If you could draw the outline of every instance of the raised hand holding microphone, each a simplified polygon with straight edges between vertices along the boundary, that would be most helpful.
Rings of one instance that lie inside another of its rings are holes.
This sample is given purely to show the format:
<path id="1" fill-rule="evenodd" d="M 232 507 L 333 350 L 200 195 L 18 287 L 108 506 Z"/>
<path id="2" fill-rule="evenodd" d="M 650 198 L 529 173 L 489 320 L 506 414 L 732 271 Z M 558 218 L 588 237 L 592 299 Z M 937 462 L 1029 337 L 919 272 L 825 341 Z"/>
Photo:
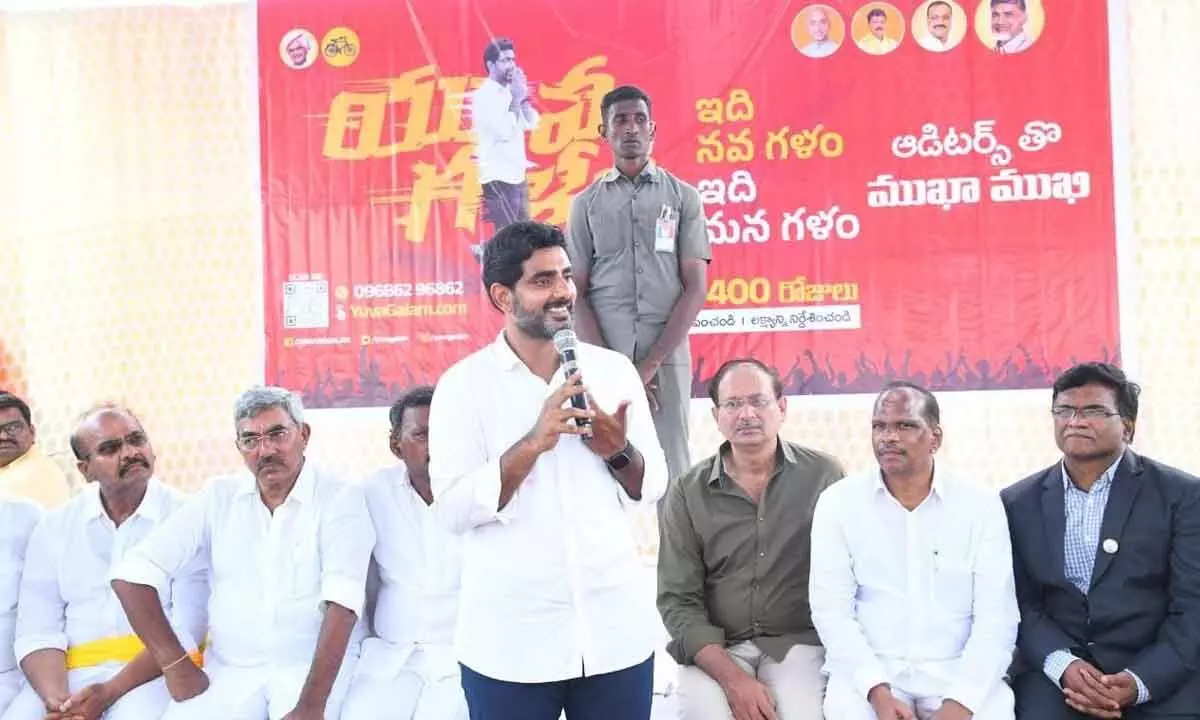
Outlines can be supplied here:
<path id="1" fill-rule="evenodd" d="M 566 434 L 581 435 L 585 433 L 585 428 L 590 429 L 594 413 L 585 406 L 581 408 L 575 406 L 575 401 L 584 402 L 585 391 L 580 374 L 574 373 L 546 399 L 537 421 L 526 437 L 538 454 L 548 452 L 556 446 L 561 435 Z M 569 401 L 571 405 L 564 407 Z"/>
<path id="2" fill-rule="evenodd" d="M 579 370 L 576 357 L 577 337 L 571 328 L 563 328 L 554 333 L 553 340 L 555 348 L 558 353 L 565 378 L 579 377 Z M 575 409 L 587 412 L 590 408 L 589 403 L 590 397 L 582 393 L 576 393 L 570 397 L 570 402 Z M 586 437 L 591 437 L 591 421 L 590 417 L 577 418 L 575 425 L 582 430 L 582 434 Z"/>
<path id="3" fill-rule="evenodd" d="M 627 412 L 631 401 L 622 401 L 614 413 L 610 415 L 601 411 L 590 393 L 585 391 L 571 396 L 570 400 L 573 408 L 589 414 L 574 421 L 584 439 L 585 444 L 614 470 L 622 468 L 631 460 L 627 435 Z M 568 327 L 554 332 L 553 341 L 560 360 L 566 378 L 579 378 L 580 374 L 576 358 L 577 340 L 575 333 Z"/>

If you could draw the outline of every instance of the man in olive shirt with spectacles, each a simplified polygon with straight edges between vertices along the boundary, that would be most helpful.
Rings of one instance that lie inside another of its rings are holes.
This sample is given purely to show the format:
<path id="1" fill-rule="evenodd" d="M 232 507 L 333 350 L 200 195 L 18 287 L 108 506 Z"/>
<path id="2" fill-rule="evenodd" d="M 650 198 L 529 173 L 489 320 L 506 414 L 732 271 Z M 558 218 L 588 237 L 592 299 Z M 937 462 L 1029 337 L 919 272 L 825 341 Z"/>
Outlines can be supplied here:
<path id="1" fill-rule="evenodd" d="M 758 720 L 821 720 L 824 680 L 821 669 L 825 655 L 811 621 L 808 597 L 811 517 L 820 492 L 845 475 L 840 463 L 831 456 L 782 440 L 778 434 L 787 410 L 778 373 L 755 359 L 737 359 L 724 364 L 712 378 L 709 390 L 714 403 L 713 413 L 725 441 L 718 454 L 699 464 L 672 485 L 665 500 L 658 567 L 658 606 L 671 639 L 668 650 L 682 666 L 679 677 L 680 717 L 686 720 L 724 720 L 730 717 Z"/>

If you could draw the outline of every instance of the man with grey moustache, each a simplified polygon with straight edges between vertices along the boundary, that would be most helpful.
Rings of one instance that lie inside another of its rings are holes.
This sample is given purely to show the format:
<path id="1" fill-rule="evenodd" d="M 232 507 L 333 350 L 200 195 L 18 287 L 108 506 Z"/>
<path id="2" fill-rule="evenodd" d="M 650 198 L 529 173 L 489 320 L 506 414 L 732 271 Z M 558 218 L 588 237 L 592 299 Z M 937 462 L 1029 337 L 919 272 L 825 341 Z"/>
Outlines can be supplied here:
<path id="1" fill-rule="evenodd" d="M 209 720 L 213 718 L 312 720 L 338 717 L 358 655 L 364 626 L 359 620 L 363 610 L 369 560 L 376 537 L 360 486 L 347 484 L 305 457 L 310 432 L 299 397 L 282 387 L 254 387 L 242 394 L 234 406 L 234 442 L 243 457 L 247 472 L 211 479 L 190 501 L 127 556 L 111 574 L 112 585 L 134 629 L 163 671 L 173 702 L 162 717 L 166 720 Z M 205 558 L 213 575 L 209 641 L 202 670 L 185 651 L 180 636 L 154 607 L 154 586 L 175 575 L 195 558 Z"/>

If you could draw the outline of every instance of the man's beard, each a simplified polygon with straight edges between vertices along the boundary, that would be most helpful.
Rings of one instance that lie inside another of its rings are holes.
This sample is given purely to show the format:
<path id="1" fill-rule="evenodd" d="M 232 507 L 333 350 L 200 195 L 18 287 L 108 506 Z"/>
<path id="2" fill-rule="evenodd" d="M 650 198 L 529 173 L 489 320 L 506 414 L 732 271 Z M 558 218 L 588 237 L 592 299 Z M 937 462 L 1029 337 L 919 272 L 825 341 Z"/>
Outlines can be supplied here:
<path id="1" fill-rule="evenodd" d="M 528 310 L 518 302 L 513 309 L 517 328 L 524 334 L 532 338 L 542 340 L 552 340 L 556 331 L 570 326 L 570 317 L 563 321 L 551 319 L 548 311 L 565 305 L 571 311 L 573 305 L 569 302 L 555 302 L 547 304 L 539 310 Z"/>

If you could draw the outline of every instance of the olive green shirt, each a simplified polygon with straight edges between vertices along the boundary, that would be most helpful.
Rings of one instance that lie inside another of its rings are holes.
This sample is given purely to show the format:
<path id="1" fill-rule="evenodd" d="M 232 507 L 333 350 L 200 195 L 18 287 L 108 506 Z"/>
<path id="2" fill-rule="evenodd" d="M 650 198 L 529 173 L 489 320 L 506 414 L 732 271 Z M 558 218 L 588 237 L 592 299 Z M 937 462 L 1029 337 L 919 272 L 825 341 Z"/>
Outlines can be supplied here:
<path id="1" fill-rule="evenodd" d="M 658 563 L 658 607 L 671 638 L 667 651 L 681 664 L 691 664 L 700 648 L 715 643 L 724 647 L 751 640 L 768 656 L 780 662 L 794 645 L 821 645 L 812 623 L 808 592 L 812 518 L 819 493 L 845 475 L 842 465 L 832 456 L 779 439 L 776 469 L 757 505 L 725 472 L 723 459 L 729 453 L 730 443 L 723 443 L 718 454 L 703 461 L 671 485 L 665 500 Z"/>

